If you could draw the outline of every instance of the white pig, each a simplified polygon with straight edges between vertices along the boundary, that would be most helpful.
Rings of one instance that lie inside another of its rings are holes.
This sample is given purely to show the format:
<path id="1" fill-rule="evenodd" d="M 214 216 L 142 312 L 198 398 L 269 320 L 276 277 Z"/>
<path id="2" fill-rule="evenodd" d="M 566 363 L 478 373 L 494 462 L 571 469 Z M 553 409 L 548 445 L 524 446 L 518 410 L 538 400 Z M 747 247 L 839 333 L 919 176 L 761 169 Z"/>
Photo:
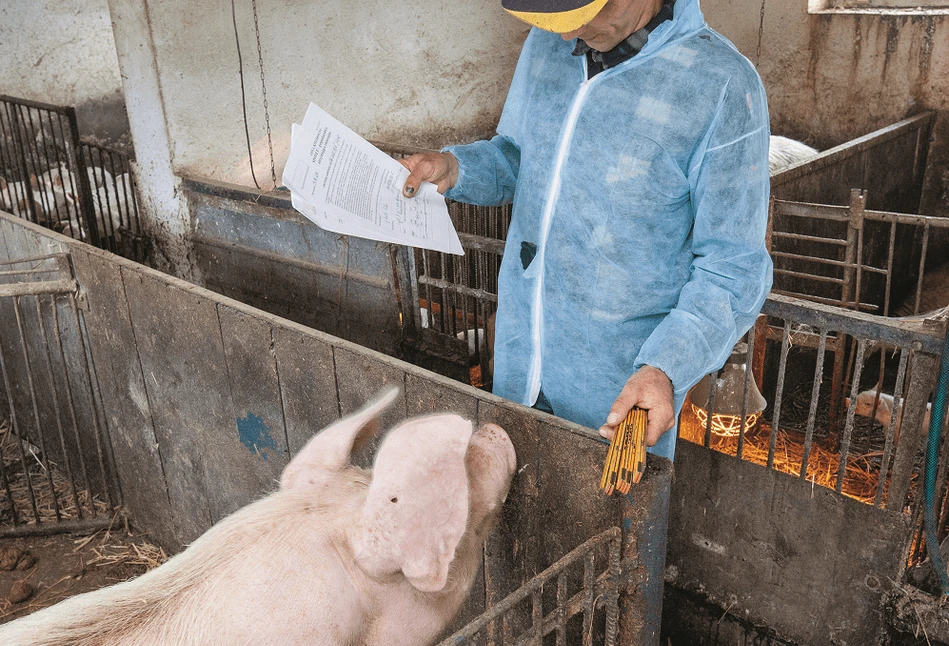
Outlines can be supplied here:
<path id="1" fill-rule="evenodd" d="M 865 417 L 872 417 L 888 431 L 895 406 L 894 396 L 890 394 L 880 393 L 877 400 L 877 390 L 873 389 L 861 392 L 856 397 L 855 414 Z M 930 422 L 931 406 L 928 402 L 923 421 L 923 428 L 927 430 Z M 898 438 L 902 419 L 898 419 L 894 427 L 894 435 Z M 851 398 L 845 398 L 845 406 L 849 408 Z M 899 412 L 902 418 L 902 411 Z M 874 414 L 874 404 L 876 406 Z"/>
<path id="2" fill-rule="evenodd" d="M 222 520 L 168 563 L 134 580 L 77 597 L 0 627 L 0 645 L 91 646 L 195 646 L 233 644 L 421 646 L 432 642 L 445 630 L 464 600 L 478 570 L 483 543 L 508 492 L 516 461 L 512 444 L 502 428 L 489 424 L 474 432 L 471 423 L 455 415 L 431 415 L 406 421 L 389 432 L 378 452 L 373 473 L 351 466 L 350 453 L 373 435 L 381 412 L 395 399 L 398 391 L 392 389 L 360 412 L 335 423 L 314 437 L 284 470 L 278 491 Z"/>

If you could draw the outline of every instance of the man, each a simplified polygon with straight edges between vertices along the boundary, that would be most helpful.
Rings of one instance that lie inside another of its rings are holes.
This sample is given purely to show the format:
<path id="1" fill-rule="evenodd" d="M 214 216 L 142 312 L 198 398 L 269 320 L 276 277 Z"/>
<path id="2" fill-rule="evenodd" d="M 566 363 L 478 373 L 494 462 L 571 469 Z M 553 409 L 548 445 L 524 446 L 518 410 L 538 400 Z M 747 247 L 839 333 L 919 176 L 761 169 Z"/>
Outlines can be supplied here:
<path id="1" fill-rule="evenodd" d="M 647 442 L 653 452 L 672 459 L 676 433 L 670 433 L 688 390 L 704 375 L 722 366 L 738 338 L 751 326 L 771 286 L 771 262 L 764 243 L 767 218 L 769 126 L 765 93 L 755 69 L 729 42 L 706 26 L 697 0 L 579 0 L 502 0 L 503 7 L 536 26 L 525 41 L 495 138 L 409 158 L 405 195 L 412 196 L 421 181 L 432 181 L 450 199 L 481 205 L 515 204 L 499 278 L 494 393 L 527 405 L 536 405 L 575 422 L 600 429 L 608 439 L 633 405 L 648 410 Z"/>

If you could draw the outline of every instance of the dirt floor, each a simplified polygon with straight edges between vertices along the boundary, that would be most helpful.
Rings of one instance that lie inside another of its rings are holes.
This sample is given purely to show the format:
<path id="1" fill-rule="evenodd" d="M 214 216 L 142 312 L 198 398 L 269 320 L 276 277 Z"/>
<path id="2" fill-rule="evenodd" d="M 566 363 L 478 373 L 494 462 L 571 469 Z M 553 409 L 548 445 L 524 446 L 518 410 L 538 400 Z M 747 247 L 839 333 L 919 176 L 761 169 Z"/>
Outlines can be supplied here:
<path id="1" fill-rule="evenodd" d="M 149 542 L 145 536 L 119 528 L 83 537 L 65 535 L 0 540 L 0 623 L 5 623 L 75 595 L 118 583 L 142 574 L 166 560 L 164 552 Z"/>

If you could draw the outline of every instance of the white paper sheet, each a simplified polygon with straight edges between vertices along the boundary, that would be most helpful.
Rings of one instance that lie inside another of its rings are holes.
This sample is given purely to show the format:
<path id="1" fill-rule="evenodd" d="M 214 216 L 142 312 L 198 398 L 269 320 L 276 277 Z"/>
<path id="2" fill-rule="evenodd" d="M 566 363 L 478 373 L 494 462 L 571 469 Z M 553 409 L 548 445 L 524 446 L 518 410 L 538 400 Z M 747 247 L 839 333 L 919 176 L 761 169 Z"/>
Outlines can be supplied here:
<path id="1" fill-rule="evenodd" d="M 294 208 L 320 227 L 337 233 L 462 255 L 464 251 L 449 216 L 446 202 L 433 184 L 425 183 L 413 199 L 405 198 L 400 191 L 409 173 L 400 163 L 375 147 L 311 102 L 302 124 L 292 127 L 290 153 L 283 175 L 283 184 L 290 189 Z"/>

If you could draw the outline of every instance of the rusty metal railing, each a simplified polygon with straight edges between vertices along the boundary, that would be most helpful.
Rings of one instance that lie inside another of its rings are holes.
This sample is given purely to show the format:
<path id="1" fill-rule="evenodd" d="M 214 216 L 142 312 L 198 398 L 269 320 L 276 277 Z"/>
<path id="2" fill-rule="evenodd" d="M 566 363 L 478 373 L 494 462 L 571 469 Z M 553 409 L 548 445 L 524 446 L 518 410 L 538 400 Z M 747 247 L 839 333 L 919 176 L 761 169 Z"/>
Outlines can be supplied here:
<path id="1" fill-rule="evenodd" d="M 129 156 L 119 151 L 81 140 L 75 108 L 60 106 L 0 95 L 0 209 L 93 245 L 141 262 L 147 253 L 139 217 L 136 184 Z"/>
<path id="2" fill-rule="evenodd" d="M 104 420 L 92 360 L 76 295 L 77 289 L 67 254 L 56 254 L 0 263 L 0 394 L 4 395 L 0 408 L 0 537 L 95 529 L 109 526 L 119 497 L 112 475 L 109 443 L 103 434 Z"/>
<path id="3" fill-rule="evenodd" d="M 620 557 L 621 531 L 615 526 L 597 535 L 580 545 L 450 637 L 440 642 L 438 646 L 448 646 L 482 644 L 541 645 L 553 642 L 558 646 L 573 644 L 614 646 L 617 639 L 620 607 L 619 597 L 623 582 Z M 570 591 L 571 570 L 582 565 L 582 573 L 578 591 Z M 606 564 L 597 572 L 597 551 L 605 546 L 607 550 Z M 553 582 L 552 606 L 545 606 L 545 587 Z M 571 619 L 579 616 L 581 620 L 571 625 Z M 549 635 L 554 635 L 554 642 L 544 640 Z"/>
<path id="4" fill-rule="evenodd" d="M 490 353 L 485 351 L 490 322 L 497 307 L 498 276 L 506 237 L 512 214 L 512 206 L 488 207 L 476 206 L 448 200 L 449 213 L 465 252 L 464 257 L 416 248 L 410 258 L 411 272 L 415 278 L 413 302 L 418 302 L 418 307 L 405 312 L 405 324 L 413 328 L 418 338 L 433 344 L 447 344 L 460 354 L 466 354 L 480 369 L 481 385 L 490 388 L 491 372 Z M 377 146 L 397 158 L 430 150 L 377 142 Z"/>

